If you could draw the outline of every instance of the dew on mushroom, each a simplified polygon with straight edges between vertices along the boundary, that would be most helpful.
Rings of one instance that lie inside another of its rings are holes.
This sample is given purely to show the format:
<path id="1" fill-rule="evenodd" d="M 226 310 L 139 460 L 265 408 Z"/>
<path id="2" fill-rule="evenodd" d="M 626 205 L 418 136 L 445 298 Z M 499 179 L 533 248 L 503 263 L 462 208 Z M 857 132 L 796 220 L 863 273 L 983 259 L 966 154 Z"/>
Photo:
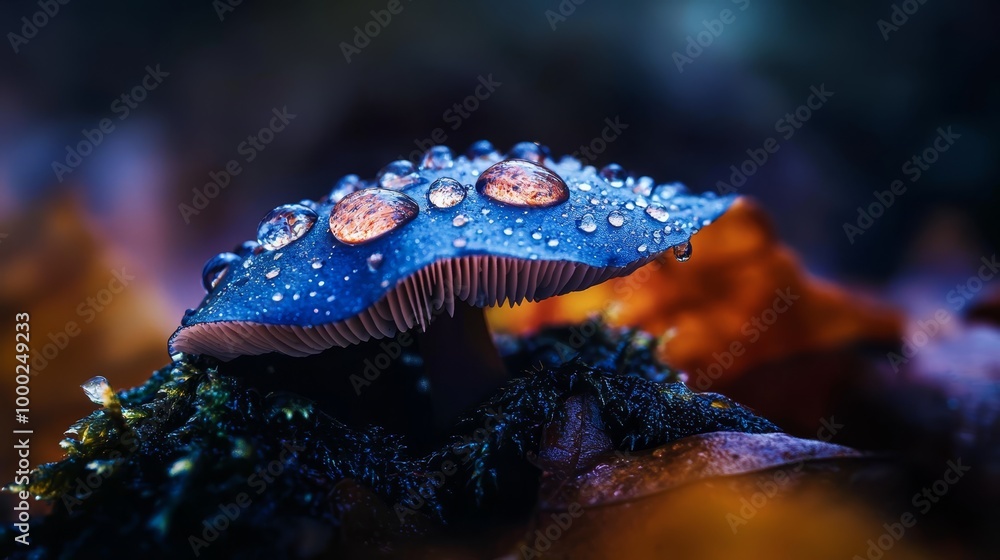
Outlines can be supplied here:
<path id="1" fill-rule="evenodd" d="M 680 244 L 673 247 L 673 252 L 675 259 L 679 262 L 684 262 L 690 259 L 692 252 L 692 244 L 689 242 L 685 242 Z"/>
<path id="2" fill-rule="evenodd" d="M 608 221 L 610 225 L 617 228 L 623 225 L 625 220 L 624 216 L 620 211 L 614 210 L 609 213 L 608 217 Z"/>
<path id="3" fill-rule="evenodd" d="M 548 155 L 549 149 L 534 142 L 519 142 L 512 147 L 506 156 L 511 159 L 521 159 L 530 161 L 540 165 Z"/>
<path id="4" fill-rule="evenodd" d="M 670 216 L 666 209 L 662 206 L 658 204 L 653 204 L 645 207 L 645 213 L 656 221 L 663 223 L 669 220 Z"/>
<path id="5" fill-rule="evenodd" d="M 203 285 L 207 292 L 212 292 L 227 275 L 233 266 L 241 260 L 239 256 L 233 253 L 225 252 L 217 255 L 208 260 L 203 268 L 202 275 Z"/>
<path id="6" fill-rule="evenodd" d="M 278 268 L 274 268 L 265 273 L 265 277 L 268 279 L 273 279 L 277 277 L 280 273 L 280 269 Z"/>
<path id="7" fill-rule="evenodd" d="M 300 238 L 310 230 L 318 218 L 316 212 L 304 206 L 297 204 L 281 205 L 268 213 L 258 225 L 257 234 L 258 242 L 265 248 L 269 250 L 279 249 Z"/>
<path id="8" fill-rule="evenodd" d="M 442 177 L 431 183 L 428 193 L 428 200 L 434 207 L 443 209 L 452 207 L 462 202 L 466 196 L 466 190 L 464 186 L 454 179 L 446 177 Z"/>
<path id="9" fill-rule="evenodd" d="M 616 188 L 620 188 L 624 186 L 628 176 L 626 171 L 618 164 L 613 163 L 603 167 L 598 174 L 611 186 Z"/>
<path id="10" fill-rule="evenodd" d="M 446 146 L 439 145 L 432 147 L 425 152 L 420 165 L 420 169 L 437 170 L 449 169 L 455 166 L 451 149 Z"/>
<path id="11" fill-rule="evenodd" d="M 486 140 L 480 140 L 473 143 L 466 152 L 467 157 L 473 165 L 492 164 L 501 158 L 500 154 L 496 149 L 493 144 Z"/>
<path id="12" fill-rule="evenodd" d="M 369 256 L 367 260 L 367 264 L 370 271 L 374 272 L 380 268 L 383 262 L 383 257 L 382 253 L 376 252 Z"/>
<path id="13" fill-rule="evenodd" d="M 335 204 L 348 195 L 364 188 L 364 183 L 357 174 L 350 174 L 341 178 L 334 186 L 328 194 L 328 201 Z"/>
<path id="14" fill-rule="evenodd" d="M 593 214 L 588 214 L 583 215 L 578 222 L 578 228 L 582 231 L 586 233 L 591 233 L 597 230 L 597 223 L 595 218 Z"/>
<path id="15" fill-rule="evenodd" d="M 566 202 L 569 198 L 569 191 L 567 185 L 559 175 L 535 163 L 520 159 L 501 161 L 491 166 L 481 174 L 476 183 L 476 188 L 479 193 L 498 202 L 512 206 L 541 208 L 554 206 Z"/>
<path id="16" fill-rule="evenodd" d="M 397 190 L 402 190 L 420 183 L 422 179 L 420 175 L 416 170 L 411 162 L 407 160 L 397 160 L 390 163 L 381 169 L 377 175 L 378 186 L 384 189 Z"/>
<path id="17" fill-rule="evenodd" d="M 455 227 L 462 227 L 471 220 L 466 216 L 467 215 L 462 214 L 457 214 L 453 219 L 451 224 Z"/>
<path id="18" fill-rule="evenodd" d="M 413 199 L 400 192 L 385 189 L 371 188 L 350 194 L 336 204 L 329 218 L 331 232 L 337 240 L 349 245 L 358 245 L 372 241 L 408 223 L 418 215 L 419 207 Z"/>

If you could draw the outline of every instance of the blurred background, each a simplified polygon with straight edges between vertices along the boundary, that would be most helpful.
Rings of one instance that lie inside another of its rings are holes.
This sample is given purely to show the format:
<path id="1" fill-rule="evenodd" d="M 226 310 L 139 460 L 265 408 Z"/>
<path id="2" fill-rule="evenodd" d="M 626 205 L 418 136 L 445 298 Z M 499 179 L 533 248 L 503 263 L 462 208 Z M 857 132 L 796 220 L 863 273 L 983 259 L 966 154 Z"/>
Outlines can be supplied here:
<path id="1" fill-rule="evenodd" d="M 995 251 L 1000 236 L 997 143 L 996 5 L 986 0 L 834 3 L 745 0 L 622 2 L 587 0 L 438 3 L 420 0 L 293 4 L 246 1 L 107 3 L 4 1 L 0 17 L 7 40 L 0 54 L 0 345 L 9 364 L 14 312 L 31 312 L 34 352 L 42 356 L 32 378 L 33 462 L 56 460 L 62 429 L 94 408 L 77 387 L 93 375 L 104 375 L 118 388 L 135 385 L 168 361 L 165 342 L 184 312 L 202 299 L 201 266 L 210 257 L 254 236 L 258 220 L 275 205 L 322 196 L 345 173 L 372 177 L 382 165 L 438 142 L 461 152 L 474 140 L 488 138 L 502 150 L 523 139 L 547 144 L 555 156 L 589 150 L 597 167 L 615 161 L 640 175 L 686 183 L 692 190 L 745 193 L 770 220 L 776 237 L 801 259 L 801 269 L 853 293 L 866 293 L 915 319 L 926 318 Z M 875 191 L 890 191 L 895 180 L 906 189 L 880 212 Z M 5 410 L 13 396 L 12 375 L 1 380 Z M 997 287 L 986 285 L 976 300 L 987 300 Z M 235 159 L 240 173 L 225 170 Z"/>

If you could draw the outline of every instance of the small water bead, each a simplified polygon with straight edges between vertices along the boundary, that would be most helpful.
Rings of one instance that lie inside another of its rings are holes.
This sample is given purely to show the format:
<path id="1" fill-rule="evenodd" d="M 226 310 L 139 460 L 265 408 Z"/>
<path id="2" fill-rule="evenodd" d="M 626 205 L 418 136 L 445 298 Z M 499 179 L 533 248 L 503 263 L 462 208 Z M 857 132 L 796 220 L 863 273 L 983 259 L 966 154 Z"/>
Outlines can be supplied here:
<path id="1" fill-rule="evenodd" d="M 337 240 L 349 245 L 358 245 L 370 242 L 401 227 L 414 219 L 419 214 L 419 206 L 412 198 L 398 191 L 375 188 L 371 188 L 350 194 L 336 204 L 329 218 L 331 232 Z"/>
<path id="2" fill-rule="evenodd" d="M 517 207 L 543 208 L 557 205 L 566 202 L 569 198 L 569 188 L 560 176 L 537 164 L 521 159 L 500 161 L 487 169 L 479 176 L 475 186 L 479 193 L 498 202 Z"/>
<path id="3" fill-rule="evenodd" d="M 508 236 L 512 235 L 514 231 L 513 232 L 513 228 L 509 227 L 508 227 L 503 230 L 503 233 Z"/>
<path id="4" fill-rule="evenodd" d="M 666 200 L 674 197 L 684 190 L 684 186 L 679 183 L 670 183 L 657 186 L 654 190 L 654 195 L 658 197 L 662 200 Z"/>
<path id="5" fill-rule="evenodd" d="M 265 273 L 265 277 L 268 279 L 273 279 L 277 277 L 280 273 L 280 269 L 278 268 L 274 268 Z"/>
<path id="6" fill-rule="evenodd" d="M 507 155 L 507 158 L 528 160 L 537 164 L 541 164 L 549 154 L 548 148 L 539 144 L 532 142 L 519 142 L 511 148 Z"/>
<path id="7" fill-rule="evenodd" d="M 447 169 L 454 166 L 453 155 L 451 149 L 446 146 L 439 145 L 432 147 L 426 151 L 420 165 L 420 169 L 439 170 Z"/>
<path id="8" fill-rule="evenodd" d="M 322 268 L 323 266 L 323 262 L 321 259 L 317 258 L 313 258 L 310 263 L 311 268 L 315 269 L 317 270 Z"/>
<path id="9" fill-rule="evenodd" d="M 467 244 L 467 239 L 463 237 L 459 237 L 453 240 L 453 246 L 457 248 L 462 248 L 466 246 Z"/>
<path id="10" fill-rule="evenodd" d="M 466 188 L 460 183 L 453 178 L 443 177 L 435 180 L 430 186 L 428 193 L 428 200 L 435 208 L 450 208 L 462 202 L 466 196 Z"/>
<path id="11" fill-rule="evenodd" d="M 248 240 L 236 247 L 233 252 L 234 253 L 241 258 L 245 258 L 252 255 L 257 255 L 264 251 L 264 248 L 256 241 L 252 240 Z"/>
<path id="12" fill-rule="evenodd" d="M 328 201 L 335 204 L 349 194 L 350 194 L 366 187 L 358 175 L 354 174 L 350 174 L 341 178 L 333 187 L 328 195 Z"/>
<path id="13" fill-rule="evenodd" d="M 644 197 L 640 196 L 636 198 L 635 202 L 635 206 L 642 208 L 646 208 L 649 204 L 647 200 Z"/>
<path id="14" fill-rule="evenodd" d="M 624 224 L 625 218 L 623 214 L 616 210 L 609 213 L 608 218 L 608 223 L 614 227 L 620 227 Z"/>
<path id="15" fill-rule="evenodd" d="M 662 206 L 658 204 L 653 204 L 646 207 L 645 210 L 646 214 L 655 220 L 662 223 L 667 222 L 670 218 L 669 212 Z"/>
<path id="16" fill-rule="evenodd" d="M 280 249 L 305 235 L 312 227 L 318 219 L 316 212 L 304 206 L 296 204 L 281 205 L 268 213 L 258 225 L 257 234 L 258 241 L 265 249 L 272 250 Z"/>
<path id="17" fill-rule="evenodd" d="M 617 188 L 624 186 L 628 178 L 627 172 L 618 164 L 613 163 L 604 167 L 599 171 L 599 175 L 611 186 Z"/>
<path id="18" fill-rule="evenodd" d="M 655 182 L 653 178 L 648 176 L 642 176 L 636 180 L 632 187 L 632 192 L 638 195 L 647 197 L 652 195 L 655 187 Z"/>
<path id="19" fill-rule="evenodd" d="M 637 251 L 641 253 L 646 252 L 647 250 L 647 245 L 643 244 L 637 247 Z"/>
<path id="20" fill-rule="evenodd" d="M 461 214 L 457 214 L 453 219 L 451 224 L 455 227 L 461 227 L 467 224 L 470 220 L 467 215 Z"/>
<path id="21" fill-rule="evenodd" d="M 283 298 L 283 294 L 279 293 L 277 293 L 273 294 L 271 299 L 276 302 L 280 302 Z"/>
<path id="22" fill-rule="evenodd" d="M 597 223 L 595 218 L 593 214 L 588 213 L 582 216 L 578 222 L 578 229 L 586 233 L 591 233 L 597 230 Z"/>
<path id="23" fill-rule="evenodd" d="M 537 240 L 541 240 L 543 236 L 541 232 L 536 231 L 531 234 L 532 239 Z"/>
<path id="24" fill-rule="evenodd" d="M 317 206 L 318 206 L 316 202 L 309 199 L 304 199 L 299 201 L 299 205 L 306 207 L 316 212 Z"/>
<path id="25" fill-rule="evenodd" d="M 370 271 L 374 272 L 380 268 L 382 264 L 384 259 L 382 254 L 376 252 L 369 256 L 367 260 L 367 264 Z"/>
<path id="26" fill-rule="evenodd" d="M 501 158 L 499 151 L 487 140 L 480 140 L 473 143 L 466 152 L 468 159 L 474 164 L 479 164 L 486 163 L 491 164 Z"/>
<path id="27" fill-rule="evenodd" d="M 212 292 L 227 275 L 235 264 L 242 260 L 238 255 L 229 252 L 225 252 L 217 255 L 208 260 L 203 268 L 202 275 L 203 285 L 207 292 Z"/>
<path id="28" fill-rule="evenodd" d="M 105 377 L 101 376 L 95 376 L 84 383 L 81 387 L 86 395 L 92 402 L 103 406 L 110 402 L 114 395 L 112 388 Z"/>
<path id="29" fill-rule="evenodd" d="M 653 234 L 652 235 L 653 240 L 657 243 L 661 243 L 662 241 L 663 235 L 661 231 L 659 230 L 654 230 Z"/>
<path id="30" fill-rule="evenodd" d="M 692 244 L 689 242 L 685 242 L 673 247 L 673 251 L 675 259 L 679 262 L 684 262 L 690 259 L 692 252 Z"/>
<path id="31" fill-rule="evenodd" d="M 380 170 L 377 175 L 377 180 L 380 188 L 392 190 L 401 190 L 419 183 L 423 180 L 410 161 L 406 160 L 397 160 L 390 163 Z"/>
<path id="32" fill-rule="evenodd" d="M 586 192 L 591 191 L 593 187 L 589 183 L 585 182 L 581 182 L 576 184 L 577 189 L 581 191 Z"/>
<path id="33" fill-rule="evenodd" d="M 559 241 L 556 239 L 550 239 L 546 244 L 550 247 L 556 247 L 559 245 Z"/>

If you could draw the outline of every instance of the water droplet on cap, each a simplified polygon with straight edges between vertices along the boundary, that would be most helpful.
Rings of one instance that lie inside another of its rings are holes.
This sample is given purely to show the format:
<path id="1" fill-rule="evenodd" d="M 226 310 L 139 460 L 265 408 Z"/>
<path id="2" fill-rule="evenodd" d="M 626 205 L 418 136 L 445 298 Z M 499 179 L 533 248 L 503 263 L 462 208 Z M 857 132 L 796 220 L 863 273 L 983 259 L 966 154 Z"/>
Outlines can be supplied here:
<path id="1" fill-rule="evenodd" d="M 497 162 L 482 173 L 476 183 L 476 188 L 479 193 L 496 201 L 513 206 L 543 208 L 557 205 L 569 200 L 568 187 L 561 177 L 540 165 L 524 160 L 517 159 Z"/>
<path id="2" fill-rule="evenodd" d="M 522 159 L 541 164 L 549 154 L 548 148 L 539 144 L 532 142 L 519 142 L 512 147 L 506 157 L 513 159 Z"/>
<path id="3" fill-rule="evenodd" d="M 467 239 L 463 237 L 459 237 L 453 240 L 453 246 L 457 248 L 462 248 L 466 246 L 467 244 Z"/>
<path id="4" fill-rule="evenodd" d="M 462 214 L 457 214 L 453 219 L 451 224 L 455 227 L 461 227 L 470 221 L 466 215 Z"/>
<path id="5" fill-rule="evenodd" d="M 330 215 L 330 230 L 336 239 L 346 244 L 357 245 L 372 241 L 408 223 L 418 215 L 419 207 L 413 199 L 403 193 L 391 190 L 373 188 L 352 193 L 337 203 Z"/>
<path id="6" fill-rule="evenodd" d="M 229 252 L 225 252 L 217 255 L 208 260 L 203 268 L 202 275 L 203 285 L 207 292 L 212 292 L 225 277 L 236 263 L 238 263 L 242 260 L 238 255 Z"/>
<path id="7" fill-rule="evenodd" d="M 316 212 L 306 207 L 296 204 L 278 206 L 266 215 L 259 224 L 257 232 L 258 242 L 265 248 L 269 250 L 279 249 L 298 239 L 307 233 L 318 219 Z"/>
<path id="8" fill-rule="evenodd" d="M 588 213 L 582 216 L 578 222 L 578 229 L 586 233 L 591 233 L 597 230 L 597 223 L 595 218 L 593 214 Z"/>
<path id="9" fill-rule="evenodd" d="M 274 268 L 265 273 L 265 277 L 268 279 L 273 279 L 277 277 L 280 273 L 280 269 L 278 268 Z"/>
<path id="10" fill-rule="evenodd" d="M 390 163 L 380 170 L 377 175 L 378 184 L 382 189 L 401 190 L 419 183 L 423 180 L 415 169 L 413 164 L 407 160 L 397 160 Z"/>
<path id="11" fill-rule="evenodd" d="M 617 188 L 624 186 L 628 176 L 627 172 L 618 164 L 613 163 L 604 167 L 599 171 L 599 175 L 611 186 Z"/>
<path id="12" fill-rule="evenodd" d="M 428 193 L 428 200 L 435 208 L 449 208 L 458 204 L 464 200 L 466 196 L 466 189 L 462 184 L 451 178 L 443 177 L 434 181 L 430 186 Z"/>
<path id="13" fill-rule="evenodd" d="M 473 143 L 468 149 L 466 154 L 469 160 L 475 164 L 492 163 L 500 159 L 500 155 L 491 142 L 485 140 L 480 140 Z"/>
<path id="14" fill-rule="evenodd" d="M 608 223 L 614 227 L 621 227 L 624 223 L 625 219 L 623 214 L 616 210 L 609 213 L 608 218 Z"/>
<path id="15" fill-rule="evenodd" d="M 670 216 L 666 209 L 662 206 L 658 204 L 653 204 L 646 207 L 645 210 L 646 214 L 653 218 L 655 220 L 662 223 L 669 221 Z"/>
<path id="16" fill-rule="evenodd" d="M 236 247 L 233 252 L 234 253 L 241 258 L 245 258 L 249 256 L 258 254 L 264 251 L 264 248 L 256 241 L 252 240 L 248 240 Z"/>
<path id="17" fill-rule="evenodd" d="M 382 253 L 376 252 L 369 256 L 367 260 L 367 264 L 369 269 L 373 272 L 380 268 L 383 262 L 383 257 Z"/>
<path id="18" fill-rule="evenodd" d="M 329 193 L 328 198 L 331 203 L 336 203 L 349 194 L 364 188 L 364 184 L 358 175 L 350 174 L 341 178 L 334 186 Z"/>
<path id="19" fill-rule="evenodd" d="M 276 302 L 280 302 L 283 298 L 283 294 L 279 293 L 277 293 L 273 294 L 271 299 Z"/>
<path id="20" fill-rule="evenodd" d="M 420 165 L 420 169 L 441 170 L 453 167 L 454 163 L 452 152 L 447 146 L 438 145 L 432 147 L 426 151 Z"/>
<path id="21" fill-rule="evenodd" d="M 692 244 L 689 242 L 685 242 L 680 244 L 673 247 L 673 251 L 675 259 L 679 262 L 684 262 L 690 259 L 692 252 Z"/>

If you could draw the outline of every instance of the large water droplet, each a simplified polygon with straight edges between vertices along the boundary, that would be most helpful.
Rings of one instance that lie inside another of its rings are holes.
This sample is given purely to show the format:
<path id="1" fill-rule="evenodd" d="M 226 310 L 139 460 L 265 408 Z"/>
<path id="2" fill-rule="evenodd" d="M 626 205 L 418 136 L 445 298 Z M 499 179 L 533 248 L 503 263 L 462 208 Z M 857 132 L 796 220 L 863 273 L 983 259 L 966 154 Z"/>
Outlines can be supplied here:
<path id="1" fill-rule="evenodd" d="M 376 252 L 369 256 L 367 260 L 367 264 L 370 271 L 374 272 L 380 268 L 383 262 L 383 257 L 382 253 L 378 253 Z"/>
<path id="2" fill-rule="evenodd" d="M 599 175 L 611 186 L 617 188 L 624 186 L 628 176 L 626 171 L 618 164 L 613 163 L 604 167 L 599 171 Z"/>
<path id="3" fill-rule="evenodd" d="M 498 162 L 484 171 L 476 182 L 476 190 L 485 196 L 502 203 L 519 207 L 533 207 L 538 208 L 554 206 L 569 200 L 569 190 L 563 179 L 551 171 L 537 164 L 524 160 L 516 159 Z"/>
<path id="4" fill-rule="evenodd" d="M 102 376 L 95 376 L 84 383 L 81 387 L 87 396 L 93 403 L 105 406 L 113 399 L 114 393 L 106 378 Z"/>
<path id="5" fill-rule="evenodd" d="M 670 216 L 667 210 L 662 206 L 658 204 L 651 204 L 645 208 L 645 213 L 658 222 L 664 223 L 669 220 Z"/>
<path id="6" fill-rule="evenodd" d="M 675 258 L 678 262 L 684 262 L 690 259 L 692 252 L 692 244 L 689 242 L 685 242 L 673 247 L 673 251 Z"/>
<path id="7" fill-rule="evenodd" d="M 419 206 L 413 199 L 402 193 L 391 190 L 373 188 L 352 193 L 337 203 L 330 215 L 330 229 L 336 239 L 346 244 L 357 245 L 372 241 L 406 224 L 418 215 Z"/>
<path id="8" fill-rule="evenodd" d="M 610 212 L 608 216 L 608 221 L 610 225 L 617 228 L 623 225 L 625 220 L 624 215 L 620 212 L 616 210 Z"/>
<path id="9" fill-rule="evenodd" d="M 453 157 L 451 149 L 446 146 L 439 145 L 432 147 L 426 151 L 420 165 L 420 169 L 439 170 L 447 169 L 453 167 L 454 163 Z"/>
<path id="10" fill-rule="evenodd" d="M 522 159 L 531 161 L 535 163 L 541 164 L 549 154 L 548 148 L 533 142 L 521 142 L 514 145 L 507 154 L 507 157 L 513 159 Z"/>
<path id="11" fill-rule="evenodd" d="M 208 260 L 203 268 L 202 275 L 203 285 L 207 292 L 212 292 L 225 277 L 233 267 L 242 260 L 238 255 L 229 252 L 225 252 L 217 255 Z"/>
<path id="12" fill-rule="evenodd" d="M 350 174 L 341 178 L 334 186 L 331 190 L 328 196 L 329 202 L 334 203 L 338 202 L 347 195 L 364 188 L 364 184 L 358 175 Z"/>
<path id="13" fill-rule="evenodd" d="M 597 230 L 597 223 L 595 218 L 593 214 L 588 213 L 582 216 L 578 222 L 578 228 L 582 231 L 586 233 L 591 233 Z"/>
<path id="14" fill-rule="evenodd" d="M 233 252 L 241 258 L 245 258 L 251 255 L 259 254 L 265 250 L 257 241 L 248 240 L 236 247 Z"/>
<path id="15" fill-rule="evenodd" d="M 466 189 L 462 184 L 451 178 L 443 177 L 436 180 L 430 185 L 428 193 L 428 200 L 435 208 L 449 208 L 458 204 L 464 200 L 466 196 Z"/>
<path id="16" fill-rule="evenodd" d="M 401 190 L 419 183 L 422 179 L 410 161 L 406 160 L 397 160 L 386 165 L 377 175 L 377 179 L 379 186 L 385 189 L 397 190 Z"/>
<path id="17" fill-rule="evenodd" d="M 257 230 L 258 242 L 268 250 L 274 250 L 279 249 L 298 239 L 308 232 L 318 218 L 317 213 L 306 207 L 296 204 L 290 204 L 277 207 L 265 216 L 260 223 Z"/>

